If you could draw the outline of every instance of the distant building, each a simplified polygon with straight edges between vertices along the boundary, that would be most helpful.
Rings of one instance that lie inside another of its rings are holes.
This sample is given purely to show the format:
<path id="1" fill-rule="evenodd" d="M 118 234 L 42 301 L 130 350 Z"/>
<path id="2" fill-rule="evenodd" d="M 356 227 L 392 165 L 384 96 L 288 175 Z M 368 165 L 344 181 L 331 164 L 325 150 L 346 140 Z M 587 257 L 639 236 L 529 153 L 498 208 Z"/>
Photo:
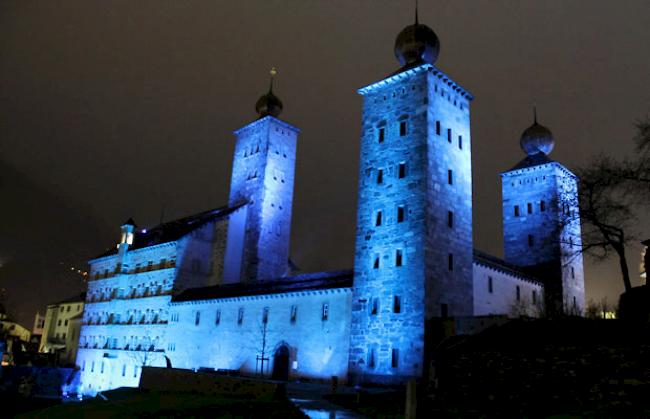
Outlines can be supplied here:
<path id="1" fill-rule="evenodd" d="M 12 364 L 14 359 L 12 355 L 16 352 L 21 352 L 26 351 L 31 335 L 30 330 L 12 320 L 3 310 L 0 313 L 0 352 L 2 356 L 2 360 L 1 363 L 3 366 Z"/>
<path id="2" fill-rule="evenodd" d="M 44 326 L 45 322 L 45 316 L 40 314 L 40 312 L 38 312 L 35 316 L 34 322 L 32 330 L 32 336 L 35 335 L 41 336 L 43 333 Z"/>
<path id="3" fill-rule="evenodd" d="M 258 118 L 236 131 L 229 205 L 149 228 L 137 228 L 132 219 L 123 224 L 117 248 L 92 259 L 77 360 L 81 370 L 81 392 L 88 394 L 123 386 L 137 386 L 143 365 L 232 370 L 246 374 L 261 374 L 277 379 L 307 378 L 317 380 L 336 376 L 357 382 L 400 383 L 427 375 L 433 326 L 454 319 L 469 325 L 475 316 L 525 316 L 581 314 L 584 306 L 584 281 L 580 243 L 580 224 L 576 209 L 577 179 L 568 169 L 548 157 L 555 143 L 551 132 L 535 120 L 519 139 L 526 158 L 502 175 L 505 260 L 477 251 L 473 241 L 470 106 L 473 96 L 434 65 L 440 44 L 433 30 L 416 22 L 398 35 L 394 51 L 402 67 L 390 75 L 359 90 L 363 98 L 356 240 L 353 270 L 294 274 L 288 261 L 298 128 L 279 118 L 284 105 L 271 89 L 256 102 Z"/>
<path id="4" fill-rule="evenodd" d="M 60 365 L 73 364 L 75 363 L 79 338 L 80 324 L 84 308 L 84 303 L 86 292 L 81 294 L 47 306 L 39 348 L 39 352 L 53 353 L 57 353 L 57 361 Z"/>
<path id="5" fill-rule="evenodd" d="M 30 340 L 30 346 L 32 346 L 32 350 L 36 351 L 40 348 L 40 344 L 42 337 L 45 320 L 45 316 L 40 314 L 38 311 L 35 316 L 31 335 Z"/>
<path id="6" fill-rule="evenodd" d="M 641 257 L 640 270 L 640 274 L 641 278 L 645 278 L 647 283 L 647 270 L 650 265 L 650 253 L 647 248 L 650 247 L 650 239 L 642 242 L 641 243 L 644 247 L 642 251 Z"/>

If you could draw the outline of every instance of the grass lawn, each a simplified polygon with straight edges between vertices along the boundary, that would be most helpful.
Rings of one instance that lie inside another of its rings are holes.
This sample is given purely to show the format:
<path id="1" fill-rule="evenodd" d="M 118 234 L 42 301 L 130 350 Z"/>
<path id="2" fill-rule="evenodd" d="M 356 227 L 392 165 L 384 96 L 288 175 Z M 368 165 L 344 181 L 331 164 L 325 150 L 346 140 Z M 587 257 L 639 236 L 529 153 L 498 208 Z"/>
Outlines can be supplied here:
<path id="1" fill-rule="evenodd" d="M 221 396 L 209 396 L 197 394 L 185 394 L 148 392 L 137 389 L 119 389 L 104 393 L 109 400 L 97 398 L 85 400 L 79 403 L 68 403 L 30 412 L 17 416 L 19 418 L 63 418 L 67 419 L 80 418 L 189 418 L 193 417 L 246 418 L 305 418 L 301 411 L 286 400 L 253 400 Z"/>

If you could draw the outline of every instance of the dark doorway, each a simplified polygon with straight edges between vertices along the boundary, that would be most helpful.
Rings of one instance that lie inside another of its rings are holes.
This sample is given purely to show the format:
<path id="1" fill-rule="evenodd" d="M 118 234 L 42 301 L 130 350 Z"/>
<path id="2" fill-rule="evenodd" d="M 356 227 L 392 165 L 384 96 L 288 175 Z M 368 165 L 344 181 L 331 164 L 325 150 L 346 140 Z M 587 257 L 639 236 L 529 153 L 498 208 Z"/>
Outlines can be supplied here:
<path id="1" fill-rule="evenodd" d="M 273 362 L 273 366 L 272 379 L 277 380 L 284 381 L 288 381 L 289 375 L 289 361 L 290 353 L 289 348 L 285 345 L 281 345 L 276 351 L 274 355 Z"/>

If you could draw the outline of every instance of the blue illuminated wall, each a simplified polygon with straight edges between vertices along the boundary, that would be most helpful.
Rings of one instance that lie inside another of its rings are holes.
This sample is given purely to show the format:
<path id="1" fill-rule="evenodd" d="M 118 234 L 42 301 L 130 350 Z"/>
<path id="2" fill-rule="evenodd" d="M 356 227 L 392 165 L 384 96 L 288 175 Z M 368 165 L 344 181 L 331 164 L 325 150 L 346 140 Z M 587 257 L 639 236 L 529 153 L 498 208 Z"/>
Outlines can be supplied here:
<path id="1" fill-rule="evenodd" d="M 167 333 L 166 353 L 175 368 L 194 369 L 204 368 L 234 370 L 251 375 L 262 373 L 258 358 L 264 349 L 265 358 L 264 377 L 270 377 L 274 368 L 275 356 L 281 346 L 287 347 L 289 354 L 289 378 L 294 379 L 303 378 L 323 380 L 336 376 L 343 382 L 347 379 L 347 365 L 349 347 L 351 288 L 336 288 L 324 290 L 266 294 L 262 295 L 170 303 L 170 322 Z M 265 312 L 267 324 L 264 328 Z M 324 305 L 327 313 L 324 317 Z"/>
<path id="2" fill-rule="evenodd" d="M 548 159 L 540 164 L 529 165 L 503 173 L 502 179 L 504 240 L 505 260 L 510 263 L 533 270 L 536 276 L 545 282 L 546 305 L 549 313 L 567 312 L 580 313 L 584 310 L 584 282 L 583 259 L 579 251 L 581 247 L 581 232 L 579 214 L 577 203 L 577 179 L 574 174 L 557 162 Z"/>
<path id="3" fill-rule="evenodd" d="M 360 168 L 349 370 L 351 375 L 360 381 L 399 382 L 411 377 L 421 377 L 424 370 L 425 321 L 445 316 L 469 316 L 473 315 L 472 286 L 472 210 L 471 153 L 469 104 L 471 96 L 432 65 L 425 64 L 402 72 L 360 90 L 363 100 Z"/>
<path id="4" fill-rule="evenodd" d="M 80 369 L 80 393 L 93 395 L 98 391 L 104 391 L 120 387 L 138 387 L 142 366 L 165 366 L 165 354 L 169 309 L 172 293 L 188 288 L 214 285 L 223 259 L 223 246 L 228 219 L 224 218 L 205 223 L 177 240 L 141 248 L 131 249 L 128 243 L 121 242 L 118 253 L 90 260 L 90 275 L 84 308 L 76 362 Z M 122 227 L 123 232 L 130 232 L 137 237 L 141 232 L 128 225 Z"/>
<path id="5" fill-rule="evenodd" d="M 286 275 L 288 266 L 297 136 L 300 130 L 270 115 L 249 124 L 235 132 L 237 139 L 233 162 L 229 203 L 231 207 L 246 203 L 248 208 L 245 223 L 245 235 L 243 239 L 243 253 L 241 257 L 241 268 L 239 272 L 228 270 L 223 282 L 230 283 L 274 279 Z M 229 240 L 227 254 L 231 253 L 230 249 L 235 246 L 241 246 L 241 238 L 234 233 Z"/>

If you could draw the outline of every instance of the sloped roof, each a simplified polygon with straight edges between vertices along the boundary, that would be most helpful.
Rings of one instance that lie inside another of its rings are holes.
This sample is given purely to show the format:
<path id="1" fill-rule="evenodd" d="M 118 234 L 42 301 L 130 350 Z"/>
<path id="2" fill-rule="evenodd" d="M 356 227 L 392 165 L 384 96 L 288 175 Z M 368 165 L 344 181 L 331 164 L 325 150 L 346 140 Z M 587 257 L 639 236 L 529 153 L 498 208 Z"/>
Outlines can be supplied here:
<path id="1" fill-rule="evenodd" d="M 71 303 L 80 302 L 84 302 L 86 298 L 86 292 L 81 292 L 81 293 L 71 297 L 65 299 L 48 305 L 54 306 L 52 305 L 57 305 Z"/>
<path id="2" fill-rule="evenodd" d="M 348 288 L 352 287 L 353 275 L 353 270 L 308 273 L 269 281 L 263 281 L 255 283 L 241 283 L 188 289 L 173 297 L 171 302 L 181 302 L 207 300 L 273 294 L 342 288 Z"/>
<path id="3" fill-rule="evenodd" d="M 540 152 L 532 155 L 528 155 L 522 160 L 508 171 L 513 171 L 527 168 L 541 165 L 556 162 L 551 159 L 545 154 Z"/>
<path id="4" fill-rule="evenodd" d="M 492 269 L 524 279 L 536 283 L 543 284 L 542 282 L 520 267 L 509 263 L 497 257 L 488 254 L 474 248 L 474 263 L 482 265 Z"/>
<path id="5" fill-rule="evenodd" d="M 209 210 L 189 216 L 164 223 L 148 229 L 137 230 L 134 235 L 133 243 L 129 246 L 129 250 L 139 249 L 161 244 L 175 241 L 206 224 L 208 222 L 226 217 L 246 204 L 242 204 L 234 207 L 227 207 L 227 206 Z M 118 252 L 117 247 L 113 248 L 97 256 L 96 259 L 112 255 Z"/>

